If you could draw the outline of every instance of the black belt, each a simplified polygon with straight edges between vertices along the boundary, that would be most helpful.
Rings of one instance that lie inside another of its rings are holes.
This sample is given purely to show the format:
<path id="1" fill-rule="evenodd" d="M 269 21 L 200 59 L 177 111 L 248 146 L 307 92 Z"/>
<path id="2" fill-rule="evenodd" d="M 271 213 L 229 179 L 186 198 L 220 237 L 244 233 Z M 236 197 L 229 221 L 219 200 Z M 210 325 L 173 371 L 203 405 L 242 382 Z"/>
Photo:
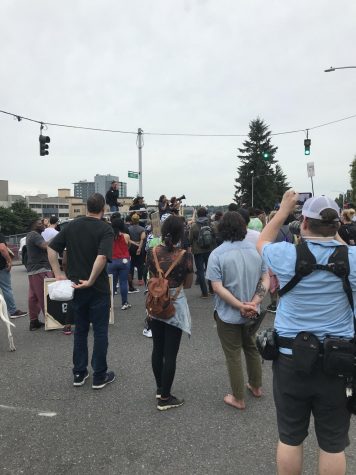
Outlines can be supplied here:
<path id="1" fill-rule="evenodd" d="M 278 336 L 277 342 L 278 340 L 278 346 L 283 348 L 292 349 L 293 349 L 294 338 L 290 338 L 286 337 Z M 324 353 L 324 348 L 321 342 L 319 342 L 319 353 L 322 354 Z"/>

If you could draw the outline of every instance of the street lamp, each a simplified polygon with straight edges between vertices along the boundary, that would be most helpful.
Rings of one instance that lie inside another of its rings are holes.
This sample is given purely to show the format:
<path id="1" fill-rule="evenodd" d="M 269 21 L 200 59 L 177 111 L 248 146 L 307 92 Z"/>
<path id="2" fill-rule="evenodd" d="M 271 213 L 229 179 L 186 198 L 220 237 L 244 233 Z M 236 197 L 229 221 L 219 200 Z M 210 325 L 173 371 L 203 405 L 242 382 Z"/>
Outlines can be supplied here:
<path id="1" fill-rule="evenodd" d="M 346 66 L 342 67 L 331 67 L 327 69 L 324 70 L 324 72 L 332 72 L 336 70 L 343 69 L 356 69 L 356 66 Z"/>

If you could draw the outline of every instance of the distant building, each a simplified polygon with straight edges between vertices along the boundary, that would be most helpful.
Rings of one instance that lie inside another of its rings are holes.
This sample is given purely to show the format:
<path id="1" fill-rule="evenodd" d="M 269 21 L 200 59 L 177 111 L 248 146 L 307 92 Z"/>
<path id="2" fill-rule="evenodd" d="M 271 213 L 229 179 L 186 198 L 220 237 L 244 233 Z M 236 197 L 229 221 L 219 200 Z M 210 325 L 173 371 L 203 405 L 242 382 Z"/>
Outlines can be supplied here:
<path id="1" fill-rule="evenodd" d="M 119 192 L 119 197 L 126 197 L 127 195 L 127 183 L 125 182 L 118 182 L 119 184 L 118 190 Z"/>
<path id="2" fill-rule="evenodd" d="M 69 204 L 65 198 L 57 197 L 49 197 L 45 194 L 41 194 L 34 196 L 26 196 L 25 199 L 29 208 L 36 212 L 39 216 L 48 218 L 54 215 L 60 218 L 69 218 Z"/>
<path id="3" fill-rule="evenodd" d="M 9 198 L 8 191 L 8 181 L 6 180 L 0 180 L 0 206 L 7 207 L 8 207 L 8 196 Z"/>
<path id="4" fill-rule="evenodd" d="M 103 195 L 105 197 L 106 193 L 109 189 L 111 186 L 112 181 L 119 181 L 119 177 L 108 174 L 106 175 L 102 175 L 96 174 L 94 178 L 95 188 L 95 193 L 99 193 Z"/>
<path id="5" fill-rule="evenodd" d="M 95 194 L 95 183 L 93 182 L 89 182 L 86 180 L 82 180 L 74 183 L 74 197 L 80 198 L 86 203 L 89 196 L 91 196 L 94 192 Z"/>

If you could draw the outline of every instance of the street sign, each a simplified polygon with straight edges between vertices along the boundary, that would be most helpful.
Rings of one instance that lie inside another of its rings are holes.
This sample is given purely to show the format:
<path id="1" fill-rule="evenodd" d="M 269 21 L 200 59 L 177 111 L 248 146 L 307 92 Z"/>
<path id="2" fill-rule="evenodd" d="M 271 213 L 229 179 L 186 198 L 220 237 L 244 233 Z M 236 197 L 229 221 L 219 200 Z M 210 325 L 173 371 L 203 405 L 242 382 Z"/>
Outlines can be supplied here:
<path id="1" fill-rule="evenodd" d="M 307 165 L 307 169 L 308 177 L 311 178 L 315 176 L 315 173 L 314 162 L 308 162 Z"/>
<path id="2" fill-rule="evenodd" d="M 132 178 L 137 179 L 139 178 L 139 172 L 129 171 L 128 172 L 128 178 Z"/>

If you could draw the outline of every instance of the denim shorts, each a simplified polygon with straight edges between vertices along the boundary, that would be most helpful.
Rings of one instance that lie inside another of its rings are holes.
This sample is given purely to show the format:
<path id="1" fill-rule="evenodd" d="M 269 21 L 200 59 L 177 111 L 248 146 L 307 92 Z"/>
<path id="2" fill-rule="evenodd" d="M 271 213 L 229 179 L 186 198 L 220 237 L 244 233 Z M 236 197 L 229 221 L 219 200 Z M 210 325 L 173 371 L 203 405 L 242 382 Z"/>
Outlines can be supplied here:
<path id="1" fill-rule="evenodd" d="M 323 358 L 320 357 L 316 368 L 311 374 L 307 374 L 295 371 L 292 356 L 280 354 L 279 358 L 273 362 L 273 387 L 274 399 L 276 407 L 279 436 L 281 442 L 291 446 L 297 446 L 303 443 L 308 434 L 310 415 L 313 413 L 316 436 L 320 448 L 326 452 L 333 453 L 342 452 L 349 444 L 348 434 L 351 415 L 346 406 L 346 386 L 344 378 L 326 375 L 323 369 Z"/>

